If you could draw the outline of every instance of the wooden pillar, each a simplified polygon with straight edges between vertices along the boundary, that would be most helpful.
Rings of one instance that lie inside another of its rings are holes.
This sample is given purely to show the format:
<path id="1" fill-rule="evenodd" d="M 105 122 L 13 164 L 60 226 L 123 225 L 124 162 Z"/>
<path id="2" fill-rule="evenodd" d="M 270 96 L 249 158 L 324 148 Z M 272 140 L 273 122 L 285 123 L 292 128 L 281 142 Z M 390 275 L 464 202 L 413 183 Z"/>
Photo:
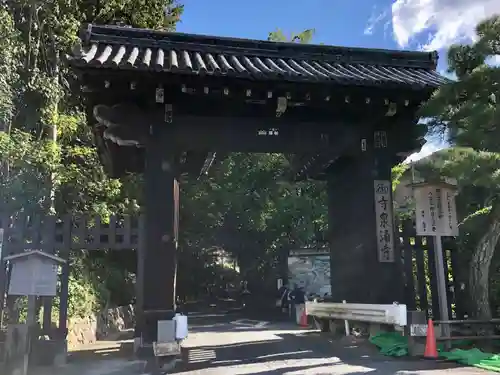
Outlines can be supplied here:
<path id="1" fill-rule="evenodd" d="M 52 310 L 53 298 L 51 297 L 44 297 L 42 298 L 43 310 L 43 320 L 42 325 L 43 333 L 50 336 L 52 333 Z"/>
<path id="2" fill-rule="evenodd" d="M 134 332 L 134 338 L 141 338 L 143 330 L 143 314 L 142 310 L 143 306 L 143 297 L 144 275 L 144 261 L 145 247 L 146 243 L 145 240 L 146 236 L 145 227 L 145 218 L 143 214 L 139 218 L 139 242 L 137 251 L 136 283 L 135 287 L 136 291 L 135 318 L 136 320 Z"/>
<path id="3" fill-rule="evenodd" d="M 7 284 L 8 276 L 8 270 L 6 265 L 3 259 L 3 257 L 0 253 L 0 325 L 3 325 L 5 313 L 5 297 L 7 294 Z"/>
<path id="4" fill-rule="evenodd" d="M 280 249 L 279 256 L 279 270 L 280 268 L 279 274 L 280 276 L 283 280 L 283 285 L 287 285 L 288 283 L 288 257 L 290 249 L 288 244 L 288 246 L 284 246 Z"/>
<path id="5" fill-rule="evenodd" d="M 142 335 L 144 344 L 150 343 L 156 340 L 157 320 L 168 320 L 173 318 L 175 307 L 175 294 L 177 263 L 179 189 L 177 177 L 175 153 L 173 149 L 174 142 L 173 123 L 165 123 L 152 125 L 146 149 L 145 182 L 145 220 L 146 244 L 143 255 L 144 271 L 142 298 L 142 309 L 144 316 L 144 331 Z"/>
<path id="6" fill-rule="evenodd" d="M 374 180 L 391 181 L 391 158 L 387 148 L 381 147 L 377 148 L 368 140 L 365 150 L 356 156 L 338 161 L 337 166 L 329 172 L 328 181 L 329 238 L 331 253 L 331 274 L 332 296 L 335 301 L 345 300 L 350 303 L 391 303 L 395 301 L 402 301 L 404 286 L 400 265 L 399 238 L 395 238 L 394 224 L 392 227 L 394 249 L 394 262 L 380 262 L 377 235 L 381 228 L 377 228 L 377 221 Z"/>
<path id="7" fill-rule="evenodd" d="M 70 265 L 68 256 L 67 262 L 62 265 L 62 269 L 60 277 L 60 295 L 59 318 L 59 323 L 58 330 L 61 337 L 65 339 L 67 336 L 67 325 L 68 311 L 69 281 Z"/>
<path id="8" fill-rule="evenodd" d="M 55 240 L 54 234 L 56 231 L 56 220 L 54 216 L 47 215 L 43 221 L 43 225 L 42 229 L 43 231 L 42 236 L 44 243 L 44 251 L 50 254 L 56 255 Z M 52 317 L 53 297 L 42 297 L 43 311 L 42 331 L 44 335 L 52 336 L 54 332 L 53 333 L 52 326 Z"/>

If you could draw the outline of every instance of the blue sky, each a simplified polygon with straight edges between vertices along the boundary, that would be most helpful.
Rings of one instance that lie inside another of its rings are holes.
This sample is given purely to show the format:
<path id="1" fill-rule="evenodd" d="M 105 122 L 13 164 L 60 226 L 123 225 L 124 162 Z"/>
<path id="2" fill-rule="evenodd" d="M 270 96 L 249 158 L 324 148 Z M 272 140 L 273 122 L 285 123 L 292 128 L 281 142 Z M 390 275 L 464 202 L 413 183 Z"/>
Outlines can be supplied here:
<path id="1" fill-rule="evenodd" d="M 342 1 L 330 0 L 255 0 L 251 1 L 235 0 L 180 0 L 186 7 L 177 31 L 184 32 L 258 39 L 266 39 L 269 32 L 279 28 L 287 34 L 313 28 L 317 31 L 313 42 L 335 45 L 375 48 L 400 49 L 416 49 L 439 50 L 441 57 L 440 70 L 445 68 L 446 47 L 452 43 L 469 41 L 473 38 L 475 25 L 484 18 L 495 13 L 500 13 L 500 0 L 346 0 Z"/>
<path id="2" fill-rule="evenodd" d="M 494 14 L 500 14 L 500 0 L 314 0 L 301 1 L 297 0 L 180 0 L 186 8 L 176 29 L 181 32 L 256 39 L 266 39 L 269 32 L 280 29 L 287 35 L 311 28 L 315 29 L 314 43 L 323 43 L 331 45 L 374 48 L 422 50 L 437 50 L 441 56 L 438 70 L 444 74 L 446 67 L 446 48 L 453 43 L 471 42 L 475 36 L 474 28 L 477 23 L 485 18 Z M 432 140 L 417 157 L 425 155 L 443 146 L 439 141 Z"/>
<path id="3" fill-rule="evenodd" d="M 371 36 L 363 35 L 368 21 L 372 15 L 372 9 L 375 4 L 386 7 L 391 4 L 390 0 L 353 0 L 349 1 L 319 0 L 298 1 L 288 0 L 255 0 L 251 1 L 225 0 L 214 0 L 210 1 L 196 0 L 184 0 L 185 11 L 182 17 L 182 21 L 178 26 L 178 30 L 184 32 L 202 33 L 258 39 L 266 39 L 269 32 L 279 28 L 286 32 L 292 32 L 312 28 L 316 29 L 315 42 L 336 45 L 388 48 L 396 48 L 397 44 L 390 37 L 384 37 L 383 27 Z"/>

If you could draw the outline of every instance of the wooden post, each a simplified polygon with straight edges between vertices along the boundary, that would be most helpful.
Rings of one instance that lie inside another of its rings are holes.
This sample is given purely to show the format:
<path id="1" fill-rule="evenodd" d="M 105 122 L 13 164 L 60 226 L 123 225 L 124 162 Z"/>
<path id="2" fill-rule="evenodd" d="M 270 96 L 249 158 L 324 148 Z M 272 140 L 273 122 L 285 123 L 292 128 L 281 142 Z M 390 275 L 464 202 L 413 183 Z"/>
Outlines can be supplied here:
<path id="1" fill-rule="evenodd" d="M 0 218 L 0 328 L 2 328 L 3 322 L 4 310 L 6 290 L 7 278 L 7 267 L 3 259 L 3 252 L 4 248 L 3 244 L 4 232 L 3 226 L 5 221 L 3 214 Z"/>
<path id="2" fill-rule="evenodd" d="M 416 297 L 415 282 L 413 274 L 413 247 L 411 243 L 411 238 L 415 236 L 414 225 L 412 220 L 404 220 L 402 224 L 403 228 L 402 236 L 403 240 L 404 267 L 405 285 L 405 293 L 404 302 L 407 306 L 408 310 L 416 310 Z"/>
<path id="3" fill-rule="evenodd" d="M 436 274 L 435 253 L 434 237 L 430 236 L 427 236 L 427 249 L 428 265 L 429 279 L 431 292 L 432 312 L 432 316 L 433 320 L 440 320 L 445 319 L 445 317 L 441 317 L 440 313 L 439 304 L 437 280 Z"/>
<path id="4" fill-rule="evenodd" d="M 70 269 L 69 258 L 67 262 L 62 265 L 62 271 L 60 277 L 61 288 L 60 291 L 60 300 L 59 323 L 59 331 L 62 338 L 66 338 L 67 334 L 67 328 L 68 298 L 69 276 Z"/>
<path id="5" fill-rule="evenodd" d="M 429 308 L 428 304 L 427 285 L 426 275 L 425 268 L 424 249 L 421 236 L 416 236 L 415 241 L 416 252 L 415 254 L 417 270 L 417 280 L 419 299 L 419 307 L 421 311 L 428 313 Z"/>
<path id="6" fill-rule="evenodd" d="M 175 294 L 177 263 L 177 246 L 179 191 L 177 176 L 175 154 L 173 148 L 174 144 L 173 123 L 168 123 L 153 125 L 146 149 L 145 184 L 146 228 L 146 246 L 144 250 L 144 274 L 142 296 L 142 311 L 144 315 L 144 326 L 143 339 L 146 344 L 156 341 L 157 321 L 172 319 L 175 313 Z"/>
<path id="7" fill-rule="evenodd" d="M 136 250 L 137 257 L 136 280 L 136 295 L 135 314 L 136 320 L 134 336 L 136 341 L 136 350 L 139 343 L 140 344 L 142 340 L 143 326 L 143 298 L 144 276 L 144 266 L 145 244 L 145 239 L 146 235 L 145 230 L 145 219 L 144 215 L 140 215 L 139 219 L 138 236 L 138 247 Z"/>
<path id="8" fill-rule="evenodd" d="M 55 217 L 51 215 L 47 215 L 44 219 L 44 222 L 42 228 L 43 232 L 42 234 L 44 242 L 44 251 L 49 254 L 55 254 L 55 230 L 56 222 Z M 42 297 L 43 309 L 43 313 L 42 332 L 52 338 L 52 313 L 53 297 Z"/>

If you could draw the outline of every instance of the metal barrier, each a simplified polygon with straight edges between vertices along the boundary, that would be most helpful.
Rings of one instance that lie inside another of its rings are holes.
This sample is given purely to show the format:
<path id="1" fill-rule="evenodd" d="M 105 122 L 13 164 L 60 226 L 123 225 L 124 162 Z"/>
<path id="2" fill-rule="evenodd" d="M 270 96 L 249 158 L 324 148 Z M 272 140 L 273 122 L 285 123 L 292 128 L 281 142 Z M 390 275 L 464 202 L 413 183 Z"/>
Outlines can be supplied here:
<path id="1" fill-rule="evenodd" d="M 481 320 L 465 319 L 463 320 L 439 320 L 433 321 L 433 324 L 438 327 L 436 340 L 441 341 L 470 340 L 496 340 L 500 339 L 500 335 L 496 334 L 492 334 L 484 335 L 480 334 L 476 335 L 454 335 L 450 332 L 449 336 L 443 334 L 441 327 L 445 325 L 454 326 L 470 326 L 477 325 L 494 326 L 500 325 L 500 319 Z M 426 337 L 428 324 L 410 324 L 410 335 L 417 337 Z"/>
<path id="2" fill-rule="evenodd" d="M 306 314 L 315 318 L 322 319 L 336 319 L 350 321 L 366 322 L 399 326 L 403 327 L 407 325 L 407 310 L 406 305 L 392 304 L 359 304 L 341 303 L 319 302 L 306 302 Z"/>
<path id="3" fill-rule="evenodd" d="M 464 319 L 466 320 L 437 320 L 432 322 L 434 326 L 435 334 L 437 341 L 443 342 L 446 350 L 450 349 L 452 341 L 463 340 L 470 341 L 493 340 L 500 339 L 500 335 L 490 333 L 495 331 L 492 326 L 500 326 L 500 319 L 480 320 Z M 408 311 L 408 323 L 405 330 L 405 334 L 408 338 L 408 349 L 410 356 L 420 356 L 424 354 L 425 346 L 425 340 L 427 335 L 428 321 L 425 311 Z M 462 330 L 466 327 L 471 327 L 475 325 L 483 325 L 490 326 L 490 329 L 485 332 L 478 333 L 475 335 L 470 335 Z M 453 327 L 458 325 L 457 329 L 443 329 L 444 326 Z"/>

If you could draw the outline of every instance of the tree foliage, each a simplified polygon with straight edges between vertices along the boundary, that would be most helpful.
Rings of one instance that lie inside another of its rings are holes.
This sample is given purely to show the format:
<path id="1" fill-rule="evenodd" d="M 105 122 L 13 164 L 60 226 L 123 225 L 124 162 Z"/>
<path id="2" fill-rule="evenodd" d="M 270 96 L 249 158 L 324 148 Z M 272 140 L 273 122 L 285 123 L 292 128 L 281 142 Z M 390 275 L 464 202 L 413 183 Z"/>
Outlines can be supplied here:
<path id="1" fill-rule="evenodd" d="M 71 51 L 77 41 L 79 28 L 85 23 L 112 24 L 125 24 L 136 27 L 173 30 L 184 7 L 173 0 L 142 1 L 138 0 L 92 2 L 85 0 L 59 1 L 20 0 L 0 2 L 0 131 L 0 187 L 0 210 L 5 212 L 22 211 L 44 213 L 53 208 L 59 214 L 71 213 L 100 214 L 104 220 L 111 214 L 138 212 L 140 198 L 137 175 L 118 180 L 108 178 L 104 173 L 97 156 L 91 131 L 86 123 L 80 89 L 64 61 L 65 56 Z M 101 285 L 114 285 L 114 292 L 121 292 L 128 277 L 123 274 L 135 269 L 126 260 L 115 266 L 116 272 L 107 272 L 108 278 L 103 278 L 104 283 L 96 280 L 111 263 L 112 254 L 104 252 L 100 254 L 79 253 L 72 261 L 70 312 L 81 313 L 106 299 L 103 288 L 97 289 Z M 85 299 L 82 295 L 90 287 L 96 297 L 87 294 L 89 303 L 80 304 Z"/>
<path id="2" fill-rule="evenodd" d="M 276 42 L 290 42 L 303 44 L 307 44 L 311 42 L 313 38 L 315 33 L 315 29 L 307 29 L 301 32 L 297 33 L 292 33 L 289 38 L 280 28 L 268 34 L 268 40 Z"/>
<path id="3" fill-rule="evenodd" d="M 500 111 L 498 103 L 500 96 L 500 67 L 488 65 L 489 59 L 500 54 L 500 17 L 496 16 L 484 21 L 477 26 L 478 41 L 471 45 L 455 45 L 450 48 L 448 58 L 450 72 L 455 73 L 458 79 L 442 86 L 421 110 L 420 115 L 429 119 L 428 126 L 432 131 L 448 135 L 450 141 L 454 147 L 435 156 L 427 166 L 420 166 L 430 173 L 443 173 L 457 178 L 460 189 L 462 227 L 461 244 L 470 250 L 469 286 L 471 297 L 471 313 L 482 318 L 488 318 L 492 315 L 489 306 L 489 269 L 499 239 L 500 221 L 500 143 L 499 139 Z"/>
<path id="4" fill-rule="evenodd" d="M 217 246 L 225 249 L 237 260 L 245 277 L 249 278 L 256 283 L 265 282 L 269 277 L 269 272 L 277 272 L 273 268 L 281 252 L 293 246 L 307 246 L 323 241 L 323 234 L 326 227 L 326 191 L 323 183 L 304 182 L 295 185 L 285 178 L 288 163 L 282 154 L 233 154 L 216 166 L 207 179 L 196 184 L 190 183 L 183 184 L 183 203 L 181 211 L 181 225 L 185 230 L 183 252 L 194 252 L 198 255 L 201 250 Z M 274 274 L 272 280 L 278 275 Z"/>
<path id="5" fill-rule="evenodd" d="M 96 2 L 51 0 L 44 1 L 5 1 L 0 8 L 0 47 L 5 52 L 0 55 L 0 119 L 5 131 L 0 134 L 0 157 L 3 162 L 0 177 L 2 210 L 46 213 L 51 203 L 57 213 L 98 214 L 105 220 L 111 214 L 137 213 L 141 205 L 141 177 L 132 175 L 119 179 L 110 179 L 104 174 L 95 149 L 93 138 L 83 111 L 84 106 L 72 73 L 63 62 L 77 40 L 77 32 L 84 22 L 125 24 L 137 27 L 159 29 L 173 29 L 183 10 L 182 6 L 171 0 L 146 1 L 138 0 Z M 246 276 L 258 283 L 273 279 L 274 265 L 282 249 L 321 241 L 326 222 L 325 189 L 319 184 L 308 182 L 294 185 L 283 176 L 288 165 L 285 156 L 276 154 L 262 155 L 232 154 L 218 164 L 205 180 L 182 183 L 181 218 L 182 234 L 180 252 L 179 290 L 187 294 L 225 273 L 214 261 L 214 249 L 223 249 L 241 264 Z M 76 253 L 72 262 L 70 313 L 81 316 L 108 302 L 125 303 L 133 294 L 131 272 L 135 271 L 134 253 L 121 251 L 119 258 L 111 252 Z M 292 36 L 292 41 L 306 43 L 312 39 L 314 29 Z M 273 40 L 284 39 L 277 32 Z"/>

